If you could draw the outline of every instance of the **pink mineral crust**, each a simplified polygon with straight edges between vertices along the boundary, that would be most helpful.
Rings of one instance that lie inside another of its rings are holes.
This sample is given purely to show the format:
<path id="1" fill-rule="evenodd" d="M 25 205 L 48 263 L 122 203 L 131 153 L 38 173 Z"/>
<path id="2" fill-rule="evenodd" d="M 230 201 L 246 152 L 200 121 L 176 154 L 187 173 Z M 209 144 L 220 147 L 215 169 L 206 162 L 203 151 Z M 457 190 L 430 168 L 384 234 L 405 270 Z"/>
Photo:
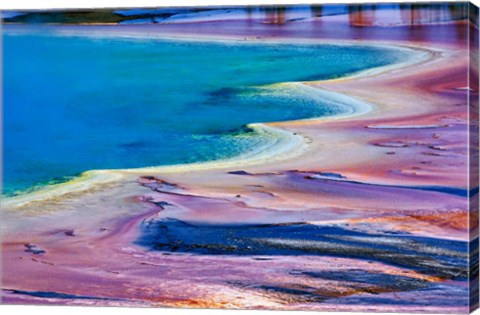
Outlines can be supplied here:
<path id="1" fill-rule="evenodd" d="M 109 181 L 81 184 L 79 189 L 10 200 L 2 211 L 2 302 L 10 304 L 45 304 L 279 309 L 289 310 L 429 312 L 456 313 L 469 311 L 467 244 L 470 230 L 477 229 L 477 221 L 469 222 L 468 145 L 469 114 L 468 109 L 468 59 L 467 22 L 463 20 L 425 23 L 425 10 L 411 11 L 404 9 L 400 19 L 388 23 L 390 11 L 354 13 L 275 25 L 241 20 L 194 22 L 144 26 L 57 26 L 61 32 L 169 36 L 192 36 L 259 41 L 340 40 L 408 46 L 428 55 L 414 64 L 349 78 L 302 83 L 310 86 L 351 96 L 374 106 L 367 114 L 343 118 L 271 123 L 266 125 L 301 135 L 308 145 L 301 154 L 278 159 L 192 169 L 164 170 L 160 168 L 111 172 L 118 176 Z M 405 25 L 406 21 L 418 22 L 416 26 Z"/>

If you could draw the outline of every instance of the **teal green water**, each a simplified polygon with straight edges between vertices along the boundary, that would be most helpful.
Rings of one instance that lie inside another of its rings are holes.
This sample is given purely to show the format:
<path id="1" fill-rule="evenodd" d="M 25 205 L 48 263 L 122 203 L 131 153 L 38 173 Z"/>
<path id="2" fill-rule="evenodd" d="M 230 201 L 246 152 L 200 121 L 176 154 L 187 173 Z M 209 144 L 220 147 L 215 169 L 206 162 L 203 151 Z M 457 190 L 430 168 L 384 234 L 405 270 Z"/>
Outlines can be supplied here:
<path id="1" fill-rule="evenodd" d="M 4 138 L 3 193 L 10 195 L 56 181 L 63 181 L 84 171 L 95 169 L 116 169 L 177 164 L 228 158 L 270 143 L 272 139 L 259 136 L 244 126 L 249 123 L 279 121 L 332 115 L 344 112 L 346 107 L 286 87 L 276 88 L 263 86 L 278 82 L 312 80 L 334 78 L 365 69 L 390 64 L 405 58 L 405 53 L 397 50 L 363 46 L 256 44 L 76 37 L 72 36 L 57 36 L 47 33 L 10 35 L 7 31 L 3 36 L 4 52 Z"/>

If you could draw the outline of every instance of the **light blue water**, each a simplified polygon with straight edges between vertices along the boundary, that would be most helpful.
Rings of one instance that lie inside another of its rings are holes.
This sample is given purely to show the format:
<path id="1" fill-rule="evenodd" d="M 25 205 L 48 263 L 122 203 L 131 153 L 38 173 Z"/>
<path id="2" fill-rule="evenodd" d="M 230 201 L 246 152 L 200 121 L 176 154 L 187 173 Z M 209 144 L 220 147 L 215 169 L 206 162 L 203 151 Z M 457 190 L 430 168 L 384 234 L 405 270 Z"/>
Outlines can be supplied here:
<path id="1" fill-rule="evenodd" d="M 93 38 L 44 34 L 11 35 L 3 34 L 4 54 L 4 182 L 3 193 L 10 195 L 52 182 L 65 180 L 86 170 L 143 167 L 211 160 L 232 157 L 272 140 L 260 137 L 244 126 L 248 123 L 278 121 L 329 115 L 340 113 L 345 109 L 328 101 L 322 102 L 287 88 L 275 89 L 261 86 L 278 82 L 323 79 L 341 76 L 360 70 L 396 62 L 405 57 L 405 53 L 389 49 L 357 46 L 209 43 L 178 41 Z"/>

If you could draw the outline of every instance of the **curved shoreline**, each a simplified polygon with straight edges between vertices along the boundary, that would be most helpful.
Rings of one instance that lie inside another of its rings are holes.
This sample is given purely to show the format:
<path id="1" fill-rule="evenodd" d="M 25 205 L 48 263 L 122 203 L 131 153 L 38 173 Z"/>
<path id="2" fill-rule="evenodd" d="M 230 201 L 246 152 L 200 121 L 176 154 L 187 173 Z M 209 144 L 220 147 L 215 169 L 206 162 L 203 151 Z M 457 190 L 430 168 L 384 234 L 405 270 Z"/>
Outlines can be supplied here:
<path id="1" fill-rule="evenodd" d="M 87 170 L 76 177 L 63 183 L 48 185 L 31 192 L 3 198 L 2 203 L 4 208 L 15 208 L 23 206 L 31 202 L 58 197 L 68 193 L 84 191 L 106 183 L 118 182 L 130 176 L 136 176 L 153 173 L 180 173 L 190 171 L 200 171 L 224 169 L 231 167 L 245 167 L 264 164 L 268 162 L 290 160 L 301 155 L 306 151 L 308 146 L 303 135 L 296 134 L 278 126 L 285 123 L 308 121 L 318 122 L 344 119 L 361 116 L 375 109 L 373 105 L 362 100 L 339 93 L 318 88 L 310 85 L 326 82 L 349 80 L 354 78 L 374 76 L 432 61 L 439 52 L 422 47 L 401 45 L 395 44 L 394 48 L 387 43 L 366 43 L 362 42 L 364 46 L 385 47 L 391 49 L 408 50 L 412 53 L 406 61 L 359 71 L 343 77 L 334 79 L 299 82 L 285 82 L 266 85 L 272 87 L 277 86 L 294 85 L 309 89 L 318 95 L 336 103 L 342 104 L 354 109 L 347 113 L 331 116 L 265 123 L 254 123 L 246 125 L 260 134 L 269 134 L 278 140 L 272 145 L 267 147 L 263 146 L 253 151 L 246 152 L 231 158 L 203 162 L 123 169 Z M 204 39 L 185 37 L 164 38 L 160 36 L 140 37 L 147 39 L 185 40 L 204 41 Z M 271 44 L 288 43 L 288 39 L 267 41 L 261 40 L 247 42 L 254 44 Z M 335 45 L 359 45 L 358 41 L 335 42 Z M 309 41 L 308 44 L 328 44 L 330 41 Z M 210 41 L 219 42 L 224 42 L 229 39 L 221 39 L 211 38 Z M 82 34 L 86 36 L 99 37 L 94 35 Z M 62 36 L 68 36 L 73 34 L 60 34 Z M 120 33 L 118 37 L 124 38 Z M 300 40 L 299 44 L 305 43 Z M 104 37 L 112 37 L 108 35 Z"/>

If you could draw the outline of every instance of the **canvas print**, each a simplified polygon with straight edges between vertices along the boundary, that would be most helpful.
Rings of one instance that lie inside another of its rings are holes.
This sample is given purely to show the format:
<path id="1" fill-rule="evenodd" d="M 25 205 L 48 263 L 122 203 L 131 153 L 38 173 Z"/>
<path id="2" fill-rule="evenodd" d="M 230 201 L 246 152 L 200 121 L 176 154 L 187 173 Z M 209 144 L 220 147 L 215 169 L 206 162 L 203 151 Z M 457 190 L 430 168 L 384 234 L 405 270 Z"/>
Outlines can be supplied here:
<path id="1" fill-rule="evenodd" d="M 1 304 L 59 305 L 389 312 L 468 313 L 478 307 L 478 8 L 467 2 L 280 5 L 275 6 L 175 7 L 169 7 L 2 11 L 3 133 L 1 219 Z"/>

